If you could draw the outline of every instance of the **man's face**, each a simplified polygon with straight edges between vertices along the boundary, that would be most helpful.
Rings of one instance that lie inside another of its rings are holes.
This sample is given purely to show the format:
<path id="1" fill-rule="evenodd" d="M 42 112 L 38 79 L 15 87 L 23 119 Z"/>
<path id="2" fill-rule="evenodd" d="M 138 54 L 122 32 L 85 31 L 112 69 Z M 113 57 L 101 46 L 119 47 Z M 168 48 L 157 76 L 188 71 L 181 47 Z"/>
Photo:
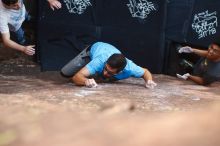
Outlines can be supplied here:
<path id="1" fill-rule="evenodd" d="M 109 78 L 117 74 L 118 74 L 118 70 L 115 68 L 110 67 L 108 64 L 106 64 L 103 70 L 103 75 L 105 78 Z"/>
<path id="2" fill-rule="evenodd" d="M 21 8 L 21 4 L 20 0 L 18 0 L 18 2 L 14 4 L 9 5 L 9 6 L 4 4 L 4 7 L 8 9 L 19 10 Z"/>
<path id="3" fill-rule="evenodd" d="M 220 59 L 220 47 L 218 45 L 214 44 L 213 44 L 211 45 L 210 45 L 208 49 L 208 53 L 207 58 L 210 60 L 215 61 Z"/>

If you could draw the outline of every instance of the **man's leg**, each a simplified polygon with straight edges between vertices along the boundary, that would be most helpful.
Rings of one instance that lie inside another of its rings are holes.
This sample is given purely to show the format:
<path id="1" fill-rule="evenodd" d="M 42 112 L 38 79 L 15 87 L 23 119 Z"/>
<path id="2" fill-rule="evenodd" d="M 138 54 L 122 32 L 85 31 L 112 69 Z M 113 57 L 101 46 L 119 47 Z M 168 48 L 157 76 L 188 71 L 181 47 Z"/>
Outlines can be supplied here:
<path id="1" fill-rule="evenodd" d="M 13 32 L 14 38 L 15 36 L 16 42 L 17 42 L 22 45 L 24 45 L 25 41 L 26 41 L 24 36 L 24 32 L 22 28 L 21 27 L 15 32 Z"/>
<path id="2" fill-rule="evenodd" d="M 85 49 L 78 55 L 73 59 L 66 64 L 61 70 L 61 75 L 65 77 L 72 77 L 74 75 L 82 68 L 91 61 L 90 57 L 89 56 L 89 52 L 87 48 Z"/>
<path id="3" fill-rule="evenodd" d="M 25 16 L 25 21 L 27 21 L 27 22 L 31 20 L 32 18 L 30 14 L 26 11 Z"/>

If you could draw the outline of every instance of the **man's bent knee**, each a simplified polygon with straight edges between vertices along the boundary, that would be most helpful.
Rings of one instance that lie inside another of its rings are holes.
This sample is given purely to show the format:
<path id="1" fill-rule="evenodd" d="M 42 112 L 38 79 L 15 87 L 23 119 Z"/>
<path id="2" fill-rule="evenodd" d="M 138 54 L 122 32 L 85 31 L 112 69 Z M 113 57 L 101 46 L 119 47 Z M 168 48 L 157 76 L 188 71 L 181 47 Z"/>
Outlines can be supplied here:
<path id="1" fill-rule="evenodd" d="M 69 75 L 65 74 L 62 70 L 60 72 L 61 76 L 66 78 L 70 78 L 74 75 Z"/>

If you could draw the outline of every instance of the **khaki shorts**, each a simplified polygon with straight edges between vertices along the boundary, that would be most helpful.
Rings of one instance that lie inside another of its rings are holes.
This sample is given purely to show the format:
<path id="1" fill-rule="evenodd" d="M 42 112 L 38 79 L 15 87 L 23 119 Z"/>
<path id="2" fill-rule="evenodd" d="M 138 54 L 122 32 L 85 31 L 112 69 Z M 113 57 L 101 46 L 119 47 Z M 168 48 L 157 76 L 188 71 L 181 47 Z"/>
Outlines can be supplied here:
<path id="1" fill-rule="evenodd" d="M 87 47 L 80 53 L 74 58 L 67 63 L 61 70 L 61 75 L 63 75 L 65 77 L 71 77 L 73 76 L 81 69 L 87 64 L 91 61 L 89 54 L 90 56 L 90 52 L 91 46 L 89 46 Z"/>

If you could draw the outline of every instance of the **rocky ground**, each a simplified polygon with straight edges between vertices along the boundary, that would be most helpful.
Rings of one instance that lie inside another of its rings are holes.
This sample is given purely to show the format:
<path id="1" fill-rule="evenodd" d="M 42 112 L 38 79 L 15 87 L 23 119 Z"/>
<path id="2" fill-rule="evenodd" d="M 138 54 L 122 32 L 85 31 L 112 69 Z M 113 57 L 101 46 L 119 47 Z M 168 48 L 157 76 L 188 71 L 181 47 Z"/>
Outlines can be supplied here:
<path id="1" fill-rule="evenodd" d="M 159 85 L 153 90 L 145 89 L 143 80 L 133 78 L 109 84 L 100 84 L 98 88 L 92 89 L 84 87 L 77 87 L 68 80 L 61 77 L 58 72 L 40 72 L 40 67 L 28 57 L 13 52 L 4 54 L 5 51 L 0 50 L 0 145 L 15 146 L 84 146 L 92 145 L 97 146 L 144 146 L 148 145 L 161 146 L 216 146 L 220 145 L 219 134 L 220 136 L 220 83 L 215 83 L 207 87 L 199 86 L 187 81 L 181 81 L 173 77 L 162 75 L 154 75 L 155 80 Z"/>

